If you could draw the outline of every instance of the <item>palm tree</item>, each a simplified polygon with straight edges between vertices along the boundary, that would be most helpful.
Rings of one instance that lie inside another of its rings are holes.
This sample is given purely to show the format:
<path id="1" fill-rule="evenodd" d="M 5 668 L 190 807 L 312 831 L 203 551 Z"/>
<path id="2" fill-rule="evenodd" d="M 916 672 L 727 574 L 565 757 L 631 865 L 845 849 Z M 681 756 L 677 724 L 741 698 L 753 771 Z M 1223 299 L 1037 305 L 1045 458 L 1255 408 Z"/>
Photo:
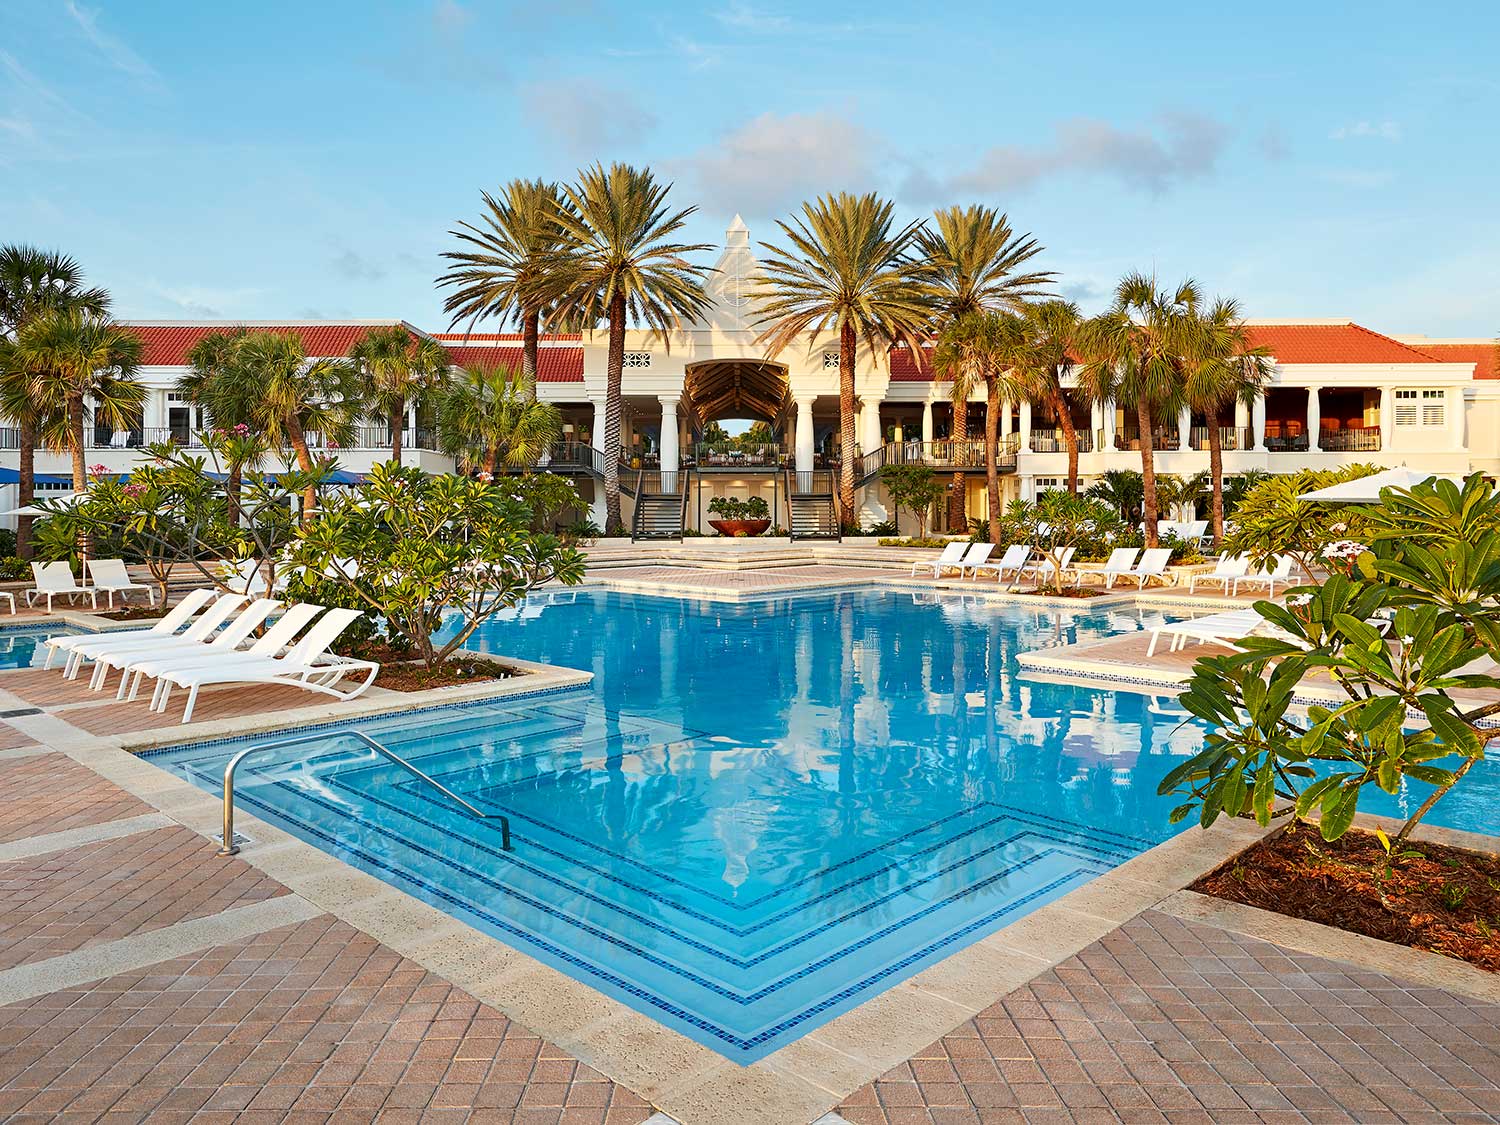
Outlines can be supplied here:
<path id="1" fill-rule="evenodd" d="M 391 460 L 401 463 L 402 440 L 408 406 L 418 408 L 448 378 L 451 360 L 447 350 L 431 337 L 414 335 L 403 324 L 372 328 L 351 348 L 349 356 L 364 378 L 363 398 L 369 406 L 384 413 L 388 419 L 391 433 Z"/>
<path id="2" fill-rule="evenodd" d="M 108 311 L 110 300 L 105 289 L 83 287 L 82 270 L 74 259 L 59 253 L 23 245 L 0 245 L 0 340 L 13 340 L 18 331 L 43 312 L 69 308 L 103 317 Z M 48 420 L 37 409 L 37 397 L 31 393 L 32 373 L 13 356 L 11 362 L 0 367 L 0 395 L 6 403 L 3 414 L 18 424 L 19 506 L 29 505 L 35 497 L 35 454 L 39 429 Z M 30 531 L 33 517 L 18 517 L 17 534 L 18 551 L 23 558 L 30 558 L 33 550 Z"/>
<path id="3" fill-rule="evenodd" d="M 1268 348 L 1252 344 L 1235 299 L 1220 298 L 1204 313 L 1197 317 L 1188 362 L 1185 395 L 1191 407 L 1205 416 L 1210 457 L 1211 515 L 1215 543 L 1224 539 L 1224 496 L 1222 462 L 1222 439 L 1217 419 L 1221 409 L 1243 402 L 1249 408 L 1263 394 L 1273 366 Z"/>
<path id="4" fill-rule="evenodd" d="M 1144 499 L 1144 491 L 1141 474 L 1133 470 L 1112 469 L 1105 471 L 1095 483 L 1087 489 L 1086 495 L 1108 505 L 1118 512 L 1122 520 L 1132 525 L 1140 520 Z"/>
<path id="5" fill-rule="evenodd" d="M 226 331 L 209 333 L 200 339 L 187 354 L 192 369 L 177 381 L 177 391 L 189 402 L 199 407 L 206 421 L 224 434 L 221 451 L 225 457 L 227 507 L 230 524 L 237 525 L 240 519 L 242 482 L 245 469 L 257 469 L 264 458 L 267 445 L 258 427 L 258 414 L 261 397 L 259 387 L 253 380 L 240 377 L 234 368 L 237 344 L 249 331 L 241 327 Z"/>
<path id="6" fill-rule="evenodd" d="M 452 314 L 451 326 L 466 318 L 472 324 L 491 315 L 519 323 L 523 339 L 523 372 L 534 386 L 537 370 L 540 327 L 554 256 L 565 246 L 568 233 L 557 217 L 571 206 L 557 183 L 516 179 L 505 185 L 498 198 L 483 192 L 485 212 L 478 226 L 463 221 L 452 233 L 466 248 L 443 253 L 443 257 L 455 263 L 438 280 L 438 286 L 453 289 L 444 300 L 444 311 Z"/>
<path id="7" fill-rule="evenodd" d="M 1044 249 L 1032 235 L 1014 233 L 1005 214 L 989 207 L 975 205 L 966 207 L 954 206 L 934 212 L 931 226 L 924 225 L 917 233 L 917 250 L 925 259 L 932 283 L 937 287 L 935 330 L 940 331 L 965 315 L 986 310 L 1006 309 L 1018 313 L 1031 298 L 1045 296 L 1054 274 L 1050 271 L 1019 271 Z M 954 472 L 949 498 L 949 527 L 965 527 L 966 484 L 963 472 Z M 967 397 L 956 397 L 951 435 L 960 458 L 968 435 Z"/>
<path id="8" fill-rule="evenodd" d="M 348 445 L 353 441 L 357 420 L 365 413 L 359 371 L 345 358 L 308 359 L 301 337 L 294 332 L 250 331 L 235 336 L 219 376 L 224 382 L 217 392 L 236 402 L 251 402 L 251 422 L 274 448 L 291 448 L 299 470 L 311 474 L 316 468 L 307 440 L 308 432 L 320 433 L 329 444 Z M 308 484 L 303 493 L 303 517 L 309 518 L 317 506 L 316 486 Z"/>
<path id="9" fill-rule="evenodd" d="M 456 457 L 469 472 L 477 468 L 492 478 L 502 466 L 529 470 L 562 434 L 562 417 L 556 405 L 536 401 L 534 384 L 523 370 L 501 366 L 464 368 L 452 378 L 437 399 L 437 417 L 443 452 Z"/>
<path id="10" fill-rule="evenodd" d="M 1086 324 L 1081 345 L 1087 358 L 1079 379 L 1092 401 L 1118 401 L 1135 411 L 1139 430 L 1144 494 L 1143 504 L 1144 538 L 1147 547 L 1157 546 L 1157 510 L 1153 426 L 1157 416 L 1175 417 L 1185 399 L 1185 356 L 1189 351 L 1192 333 L 1192 311 L 1200 301 L 1196 283 L 1185 279 L 1174 292 L 1158 289 L 1155 279 L 1133 272 L 1118 282 L 1113 307 Z"/>
<path id="11" fill-rule="evenodd" d="M 952 381 L 956 408 L 966 403 L 971 388 L 983 384 L 987 394 L 985 453 L 990 541 L 998 543 L 1002 510 L 998 469 L 998 421 L 1002 401 L 1023 393 L 1014 373 L 1028 344 L 1028 323 L 1022 316 L 1007 312 L 972 312 L 943 329 L 934 352 L 934 368 Z"/>
<path id="12" fill-rule="evenodd" d="M 61 443 L 71 456 L 74 491 L 83 492 L 87 486 L 87 468 L 85 458 L 85 415 L 90 413 L 89 400 L 93 400 L 92 414 L 115 428 L 126 428 L 138 419 L 138 412 L 146 397 L 146 389 L 135 380 L 144 345 L 137 334 L 105 317 L 70 309 L 42 313 L 18 332 L 13 355 L 33 374 L 33 394 L 60 404 L 67 423 Z"/>
<path id="13" fill-rule="evenodd" d="M 929 323 L 931 289 L 924 279 L 923 267 L 910 257 L 921 229 L 919 221 L 897 229 L 893 225 L 893 204 L 872 193 L 856 195 L 841 192 L 802 205 L 801 215 L 778 224 L 790 247 L 761 243 L 769 255 L 764 262 L 763 302 L 758 323 L 766 326 L 759 337 L 772 358 L 808 333 L 837 332 L 839 347 L 841 463 L 839 501 L 845 523 L 852 517 L 855 481 L 855 369 L 857 349 L 862 343 L 873 355 L 888 355 L 891 344 L 902 343 L 918 357 Z"/>
<path id="14" fill-rule="evenodd" d="M 1055 298 L 1027 306 L 1025 313 L 1027 324 L 1027 345 L 1021 352 L 1016 373 L 1020 396 L 1034 403 L 1045 403 L 1051 407 L 1058 421 L 1067 455 L 1067 488 L 1072 494 L 1078 491 L 1079 442 L 1068 396 L 1063 386 L 1074 366 L 1084 321 L 1076 304 Z"/>
<path id="15" fill-rule="evenodd" d="M 702 282 L 709 269 L 687 261 L 685 254 L 711 249 L 708 245 L 671 242 L 697 207 L 670 212 L 665 202 L 671 185 L 658 183 L 650 170 L 617 163 L 607 169 L 598 163 L 580 172 L 578 183 L 562 187 L 563 202 L 554 213 L 564 232 L 564 247 L 543 261 L 544 278 L 539 295 L 558 321 L 571 324 L 608 324 L 604 480 L 607 511 L 606 535 L 623 533 L 619 485 L 619 438 L 623 403 L 621 389 L 627 321 L 644 324 L 669 347 L 669 332 L 696 318 L 710 303 Z"/>

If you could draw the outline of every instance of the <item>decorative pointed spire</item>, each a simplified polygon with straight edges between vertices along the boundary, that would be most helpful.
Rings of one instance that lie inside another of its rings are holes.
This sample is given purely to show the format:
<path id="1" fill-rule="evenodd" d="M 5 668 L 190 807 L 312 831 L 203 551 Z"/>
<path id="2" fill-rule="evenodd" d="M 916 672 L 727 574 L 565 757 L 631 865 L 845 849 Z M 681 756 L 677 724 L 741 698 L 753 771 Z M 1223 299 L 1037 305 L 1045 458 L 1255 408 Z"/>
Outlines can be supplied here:
<path id="1" fill-rule="evenodd" d="M 737 212 L 726 232 L 726 247 L 749 246 L 749 231 L 741 216 Z"/>

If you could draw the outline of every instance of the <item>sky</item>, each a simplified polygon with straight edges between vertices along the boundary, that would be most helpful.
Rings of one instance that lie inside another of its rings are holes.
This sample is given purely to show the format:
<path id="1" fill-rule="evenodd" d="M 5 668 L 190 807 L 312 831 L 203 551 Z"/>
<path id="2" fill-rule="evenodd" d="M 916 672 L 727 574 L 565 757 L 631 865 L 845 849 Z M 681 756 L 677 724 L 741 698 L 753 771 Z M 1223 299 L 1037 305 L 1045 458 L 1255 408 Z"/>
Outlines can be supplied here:
<path id="1" fill-rule="evenodd" d="M 0 240 L 59 248 L 80 259 L 91 283 L 107 286 L 123 319 L 403 318 L 433 331 L 447 326 L 435 280 L 457 221 L 478 218 L 480 194 L 516 177 L 567 180 L 592 161 L 644 163 L 672 183 L 671 202 L 691 207 L 690 240 L 721 245 L 730 218 L 740 212 L 757 240 L 777 241 L 775 221 L 825 191 L 880 191 L 910 220 L 952 203 L 994 205 L 1041 242 L 1060 292 L 1096 312 L 1126 270 L 1196 278 L 1209 293 L 1238 297 L 1248 317 L 1347 317 L 1383 332 L 1472 337 L 1500 333 L 1499 72 L 1500 4 L 1264 3 L 1251 5 L 971 4 L 611 3 L 607 0 L 203 3 L 199 0 L 0 0 Z"/>

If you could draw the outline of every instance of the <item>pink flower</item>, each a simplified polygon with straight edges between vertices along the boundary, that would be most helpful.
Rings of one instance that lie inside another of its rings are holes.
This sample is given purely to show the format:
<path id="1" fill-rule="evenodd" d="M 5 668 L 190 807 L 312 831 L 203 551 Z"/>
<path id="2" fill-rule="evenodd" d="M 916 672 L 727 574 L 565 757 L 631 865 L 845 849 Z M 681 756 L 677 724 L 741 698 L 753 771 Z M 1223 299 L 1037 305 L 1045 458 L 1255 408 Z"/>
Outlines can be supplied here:
<path id="1" fill-rule="evenodd" d="M 234 427 L 234 431 L 237 435 L 242 437 L 247 436 L 251 433 L 250 427 L 246 424 L 240 423 Z"/>
<path id="2" fill-rule="evenodd" d="M 89 467 L 88 472 L 93 475 L 102 475 L 108 473 L 108 467 L 102 464 L 96 464 Z"/>

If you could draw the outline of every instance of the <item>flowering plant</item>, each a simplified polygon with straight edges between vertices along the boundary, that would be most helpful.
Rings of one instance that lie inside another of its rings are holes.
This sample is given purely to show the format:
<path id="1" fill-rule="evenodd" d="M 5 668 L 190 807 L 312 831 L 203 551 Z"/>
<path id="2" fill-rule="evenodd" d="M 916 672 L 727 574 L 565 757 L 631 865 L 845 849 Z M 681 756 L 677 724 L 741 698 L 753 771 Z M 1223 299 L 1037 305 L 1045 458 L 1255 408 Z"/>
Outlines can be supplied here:
<path id="1" fill-rule="evenodd" d="M 1340 539 L 1326 544 L 1319 554 L 1330 570 L 1336 570 L 1345 574 L 1349 574 L 1356 560 L 1369 549 L 1363 544 L 1349 539 Z"/>

